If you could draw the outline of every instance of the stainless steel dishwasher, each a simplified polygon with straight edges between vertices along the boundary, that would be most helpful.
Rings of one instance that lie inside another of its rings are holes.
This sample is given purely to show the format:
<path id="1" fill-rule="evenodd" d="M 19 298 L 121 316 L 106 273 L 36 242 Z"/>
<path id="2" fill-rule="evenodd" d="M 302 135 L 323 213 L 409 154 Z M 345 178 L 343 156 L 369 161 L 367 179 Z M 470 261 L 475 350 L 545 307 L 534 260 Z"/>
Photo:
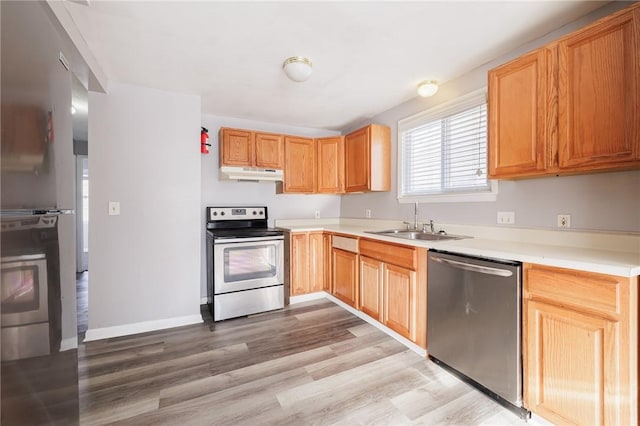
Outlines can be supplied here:
<path id="1" fill-rule="evenodd" d="M 524 418 L 529 417 L 529 412 L 522 407 L 521 309 L 521 263 L 512 261 L 479 258 L 434 251 L 430 251 L 428 257 L 428 271 L 427 350 L 430 358 Z"/>

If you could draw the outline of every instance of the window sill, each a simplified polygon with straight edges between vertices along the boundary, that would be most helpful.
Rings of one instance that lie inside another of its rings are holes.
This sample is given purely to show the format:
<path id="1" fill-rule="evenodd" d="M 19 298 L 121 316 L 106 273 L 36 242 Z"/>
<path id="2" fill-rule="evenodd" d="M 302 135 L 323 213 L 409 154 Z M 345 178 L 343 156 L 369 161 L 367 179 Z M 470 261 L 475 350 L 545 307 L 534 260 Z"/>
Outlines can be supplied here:
<path id="1" fill-rule="evenodd" d="M 431 195 L 407 196 L 398 196 L 398 202 L 401 203 L 452 203 L 475 202 L 496 202 L 498 191 L 498 185 L 497 181 L 491 181 L 491 191 L 487 192 L 439 194 Z"/>

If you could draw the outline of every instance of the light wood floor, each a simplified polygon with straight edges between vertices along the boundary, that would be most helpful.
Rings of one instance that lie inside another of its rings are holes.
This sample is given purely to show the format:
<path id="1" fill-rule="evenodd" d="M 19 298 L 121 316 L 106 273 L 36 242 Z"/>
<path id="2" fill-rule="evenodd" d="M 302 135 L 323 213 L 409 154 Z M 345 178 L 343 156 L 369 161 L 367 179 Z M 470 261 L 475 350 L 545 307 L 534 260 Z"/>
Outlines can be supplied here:
<path id="1" fill-rule="evenodd" d="M 520 425 L 526 423 L 493 401 L 360 319 L 326 299 L 293 305 L 283 310 L 213 324 L 209 315 L 204 324 L 82 344 L 79 350 L 80 424 L 173 425 L 390 425 Z"/>

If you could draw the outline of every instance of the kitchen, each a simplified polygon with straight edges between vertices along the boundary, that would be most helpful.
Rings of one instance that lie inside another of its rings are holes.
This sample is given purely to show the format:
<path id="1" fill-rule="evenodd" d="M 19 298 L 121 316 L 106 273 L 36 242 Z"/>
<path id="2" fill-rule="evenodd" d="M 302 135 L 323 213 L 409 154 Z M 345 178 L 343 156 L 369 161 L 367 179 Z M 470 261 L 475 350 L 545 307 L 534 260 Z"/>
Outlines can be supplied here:
<path id="1" fill-rule="evenodd" d="M 255 203 L 268 206 L 271 219 L 313 219 L 317 209 L 321 218 L 365 218 L 366 210 L 371 210 L 373 219 L 408 221 L 413 220 L 413 205 L 397 203 L 395 177 L 389 192 L 340 196 L 334 195 L 276 195 L 274 184 L 218 181 L 218 146 L 215 135 L 221 126 L 317 137 L 349 132 L 367 123 L 353 123 L 339 132 L 261 122 L 266 118 L 239 119 L 203 113 L 199 96 L 150 89 L 133 84 L 111 82 L 107 95 L 94 91 L 90 92 L 91 115 L 101 120 L 90 120 L 91 145 L 89 163 L 92 179 L 90 248 L 91 289 L 88 336 L 97 339 L 198 322 L 200 318 L 200 304 L 206 295 L 205 238 L 203 230 L 204 207 L 212 205 Z M 556 214 L 572 212 L 572 226 L 577 229 L 629 233 L 638 233 L 638 171 L 628 171 L 588 175 L 500 182 L 498 200 L 494 203 L 465 204 L 461 207 L 444 204 L 419 204 L 420 222 L 432 219 L 438 224 L 496 225 L 496 211 L 516 211 L 516 227 L 546 229 L 556 228 Z M 396 137 L 396 122 L 431 106 L 486 85 L 486 70 L 555 38 L 553 33 L 514 50 L 510 53 L 442 85 L 438 94 L 432 99 L 414 98 L 384 113 L 365 120 L 391 127 L 392 142 Z M 199 154 L 199 132 L 201 125 L 212 130 L 210 155 Z M 122 203 L 121 216 L 108 216 L 105 206 L 114 199 Z M 392 148 L 391 176 L 396 176 L 395 152 Z M 577 23 L 557 33 L 556 37 L 581 26 Z M 611 11 L 605 10 L 595 14 L 602 17 Z M 185 141 L 183 145 L 174 144 L 176 140 Z"/>

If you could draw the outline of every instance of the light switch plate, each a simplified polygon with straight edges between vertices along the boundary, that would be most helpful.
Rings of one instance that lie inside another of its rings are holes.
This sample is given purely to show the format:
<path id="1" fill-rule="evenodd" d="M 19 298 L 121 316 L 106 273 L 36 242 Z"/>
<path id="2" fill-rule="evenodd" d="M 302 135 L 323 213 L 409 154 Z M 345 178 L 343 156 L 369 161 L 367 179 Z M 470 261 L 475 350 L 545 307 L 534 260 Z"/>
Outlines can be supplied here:
<path id="1" fill-rule="evenodd" d="M 111 215 L 120 215 L 120 203 L 116 201 L 110 201 L 109 203 L 109 207 L 108 214 Z"/>

